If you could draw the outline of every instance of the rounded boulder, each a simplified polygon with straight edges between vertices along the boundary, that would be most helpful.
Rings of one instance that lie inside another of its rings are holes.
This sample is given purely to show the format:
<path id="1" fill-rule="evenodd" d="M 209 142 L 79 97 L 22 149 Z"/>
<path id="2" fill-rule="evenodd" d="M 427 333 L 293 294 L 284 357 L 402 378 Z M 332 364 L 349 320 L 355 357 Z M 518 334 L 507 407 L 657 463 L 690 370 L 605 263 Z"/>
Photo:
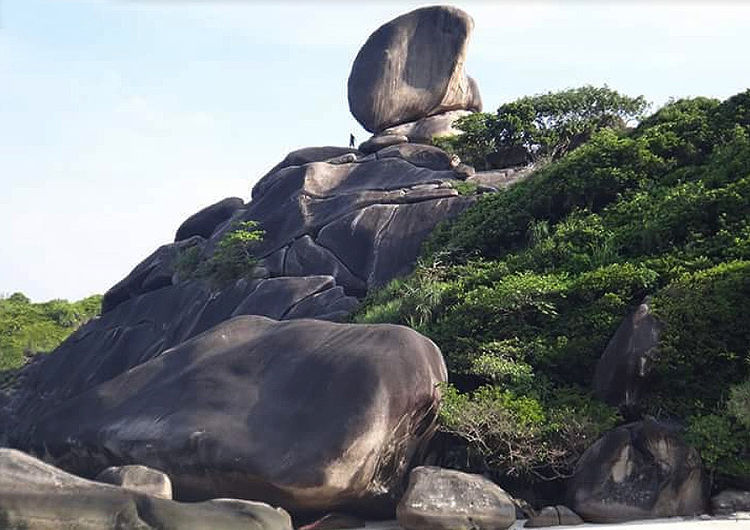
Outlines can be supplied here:
<path id="1" fill-rule="evenodd" d="M 481 111 L 481 100 L 477 86 L 464 72 L 464 64 L 468 42 L 474 23 L 469 15 L 457 8 L 446 6 L 432 6 L 418 9 L 398 17 L 377 29 L 362 46 L 353 64 L 348 81 L 348 99 L 351 112 L 364 128 L 371 132 L 379 132 L 389 127 L 447 111 L 460 109 Z"/>

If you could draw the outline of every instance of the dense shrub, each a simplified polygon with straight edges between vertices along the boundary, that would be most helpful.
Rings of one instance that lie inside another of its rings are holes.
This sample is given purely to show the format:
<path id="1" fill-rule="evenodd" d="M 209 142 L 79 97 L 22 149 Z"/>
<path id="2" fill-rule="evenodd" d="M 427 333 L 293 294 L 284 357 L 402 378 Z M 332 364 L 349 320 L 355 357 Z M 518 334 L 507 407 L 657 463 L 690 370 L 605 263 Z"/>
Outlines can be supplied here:
<path id="1" fill-rule="evenodd" d="M 480 169 L 488 169 L 493 166 L 492 155 L 500 150 L 515 147 L 525 148 L 530 160 L 557 159 L 588 140 L 596 131 L 608 128 L 621 129 L 638 119 L 649 105 L 643 97 L 630 98 L 606 87 L 583 86 L 579 88 L 525 97 L 500 106 L 496 114 L 478 113 L 459 119 L 454 125 L 464 133 L 459 136 L 439 138 L 434 143 L 450 152 L 458 155 L 463 161 Z"/>
<path id="2" fill-rule="evenodd" d="M 594 402 L 589 393 L 594 367 L 621 320 L 647 295 L 652 295 L 656 314 L 664 323 L 663 343 L 645 402 L 645 413 L 681 421 L 709 467 L 719 475 L 749 477 L 748 381 L 750 366 L 750 203 L 750 91 L 721 102 L 702 98 L 673 102 L 629 132 L 600 130 L 586 143 L 505 192 L 483 196 L 474 207 L 433 233 L 413 274 L 371 294 L 355 318 L 360 321 L 386 321 L 412 325 L 436 341 L 444 353 L 454 387 L 448 392 L 442 427 L 460 436 L 499 473 L 563 476 L 580 449 L 553 419 L 564 393 L 577 396 L 577 405 L 569 409 L 568 422 L 586 427 L 589 436 L 611 424 L 615 412 Z"/>
<path id="3" fill-rule="evenodd" d="M 199 278 L 207 279 L 216 286 L 221 286 L 243 277 L 251 276 L 257 264 L 257 259 L 254 254 L 254 250 L 263 239 L 265 233 L 256 221 L 245 221 L 237 223 L 221 237 L 212 254 L 204 260 L 202 256 L 202 248 L 196 245 L 182 250 L 177 258 L 175 267 L 181 279 Z"/>
<path id="4" fill-rule="evenodd" d="M 0 299 L 0 373 L 6 373 L 22 366 L 27 358 L 38 353 L 49 352 L 58 345 L 80 325 L 100 312 L 101 296 L 96 295 L 72 303 L 65 300 L 53 300 L 42 303 L 32 303 L 23 293 L 15 293 L 6 299 Z"/>

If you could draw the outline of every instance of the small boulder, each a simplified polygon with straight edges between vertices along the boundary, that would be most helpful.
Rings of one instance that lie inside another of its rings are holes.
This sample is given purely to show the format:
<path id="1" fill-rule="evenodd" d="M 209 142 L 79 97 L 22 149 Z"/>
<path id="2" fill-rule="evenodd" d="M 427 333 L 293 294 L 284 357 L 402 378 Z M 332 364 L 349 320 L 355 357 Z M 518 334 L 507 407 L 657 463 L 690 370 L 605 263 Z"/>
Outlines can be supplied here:
<path id="1" fill-rule="evenodd" d="M 230 197 L 204 208 L 192 215 L 181 224 L 176 233 L 175 242 L 182 241 L 196 235 L 208 239 L 219 225 L 231 218 L 233 214 L 244 206 L 244 201 L 236 197 Z"/>
<path id="2" fill-rule="evenodd" d="M 509 528 L 515 521 L 515 507 L 511 498 L 501 488 L 485 477 L 431 466 L 416 467 L 410 474 L 408 488 L 397 508 L 397 518 L 400 525 L 407 530 L 497 530 Z"/>
<path id="3" fill-rule="evenodd" d="M 415 10 L 396 18 L 377 29 L 361 48 L 353 64 L 348 83 L 348 99 L 351 112 L 364 128 L 372 132 L 379 132 L 389 127 L 454 109 L 481 110 L 481 100 L 476 83 L 465 74 L 463 68 L 469 36 L 473 28 L 471 16 L 456 8 L 447 6 L 433 6 Z"/>
<path id="4" fill-rule="evenodd" d="M 459 119 L 472 113 L 464 110 L 456 110 L 425 117 L 415 121 L 405 123 L 385 129 L 381 134 L 394 135 L 400 135 L 406 137 L 409 142 L 428 144 L 435 138 L 443 136 L 454 136 L 462 133 L 462 131 L 454 127 L 454 123 Z"/>
<path id="5" fill-rule="evenodd" d="M 114 466 L 107 468 L 98 474 L 96 478 L 97 481 L 119 486 L 157 497 L 167 499 L 172 499 L 172 487 L 170 479 L 165 473 L 140 465 L 128 465 L 124 466 Z"/>
<path id="6" fill-rule="evenodd" d="M 713 515 L 720 516 L 731 516 L 740 513 L 750 513 L 750 491 L 730 490 L 725 490 L 711 498 L 711 506 Z"/>
<path id="7" fill-rule="evenodd" d="M 359 145 L 359 150 L 366 154 L 375 153 L 387 147 L 400 144 L 406 143 L 410 140 L 406 136 L 394 134 L 379 134 L 373 136 L 366 141 Z"/>
<path id="8" fill-rule="evenodd" d="M 583 520 L 574 512 L 565 506 L 559 505 L 555 506 L 547 506 L 543 508 L 536 514 L 529 518 L 523 526 L 527 528 L 536 528 L 556 526 L 571 526 L 583 524 Z"/>
<path id="9" fill-rule="evenodd" d="M 586 450 L 579 460 L 568 486 L 568 492 L 571 508 L 588 522 L 612 523 L 638 519 L 679 516 L 692 516 L 706 512 L 707 501 L 701 460 L 696 450 L 683 442 L 675 430 L 652 419 L 648 419 L 611 430 Z"/>

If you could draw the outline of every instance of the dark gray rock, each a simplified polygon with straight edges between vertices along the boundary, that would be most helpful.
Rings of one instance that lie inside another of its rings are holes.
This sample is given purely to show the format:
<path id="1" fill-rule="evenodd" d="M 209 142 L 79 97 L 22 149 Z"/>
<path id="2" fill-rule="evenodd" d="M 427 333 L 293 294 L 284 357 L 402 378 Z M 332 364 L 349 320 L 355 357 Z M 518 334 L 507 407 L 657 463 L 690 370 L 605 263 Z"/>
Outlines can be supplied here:
<path id="1" fill-rule="evenodd" d="M 555 506 L 547 506 L 543 508 L 536 514 L 530 517 L 523 526 L 527 528 L 537 528 L 555 526 L 573 526 L 585 523 L 577 514 L 565 506 L 561 505 Z"/>
<path id="2" fill-rule="evenodd" d="M 570 526 L 579 525 L 584 523 L 583 519 L 571 509 L 565 506 L 561 505 L 556 505 L 555 508 L 558 513 L 558 516 L 560 521 L 560 525 L 566 526 Z"/>
<path id="3" fill-rule="evenodd" d="M 335 253 L 348 269 L 366 280 L 368 287 L 379 286 L 396 277 L 407 274 L 412 268 L 420 250 L 421 244 L 435 226 L 437 219 L 446 219 L 456 215 L 472 204 L 474 199 L 470 197 L 451 197 L 443 199 L 400 205 L 372 205 L 347 215 L 325 226 L 319 233 L 318 242 Z"/>
<path id="4" fill-rule="evenodd" d="M 593 382 L 595 396 L 614 406 L 619 406 L 627 411 L 631 411 L 637 407 L 647 379 L 651 362 L 657 353 L 662 326 L 651 312 L 649 300 L 647 299 L 623 321 L 610 341 L 597 364 Z"/>
<path id="5" fill-rule="evenodd" d="M 306 525 L 299 528 L 299 530 L 334 530 L 355 529 L 364 528 L 367 522 L 360 518 L 346 514 L 332 513 L 333 514 L 328 514 L 312 523 Z"/>
<path id="6" fill-rule="evenodd" d="M 342 319 L 338 311 L 354 308 L 358 301 L 344 294 L 331 277 L 313 276 L 250 281 L 243 279 L 214 293 L 204 281 L 186 282 L 138 296 L 119 305 L 114 309 L 82 326 L 57 348 L 53 354 L 39 357 L 22 371 L 24 384 L 13 396 L 8 408 L 13 413 L 7 435 L 22 447 L 29 419 L 136 366 L 238 314 L 269 314 L 277 318 L 284 318 L 293 311 L 308 318 Z M 326 297 L 314 297 L 327 291 L 333 292 Z"/>
<path id="7" fill-rule="evenodd" d="M 201 236 L 193 236 L 185 240 L 161 246 L 149 256 L 140 263 L 123 279 L 105 293 L 102 299 L 102 313 L 107 313 L 123 302 L 136 296 L 168 286 L 172 285 L 175 272 L 175 263 L 180 252 L 190 247 L 203 245 L 205 241 Z"/>
<path id="8" fill-rule="evenodd" d="M 554 506 L 545 506 L 537 513 L 528 519 L 524 525 L 525 528 L 538 528 L 556 526 L 560 526 L 560 518 L 558 512 Z"/>
<path id="9" fill-rule="evenodd" d="M 387 147 L 406 143 L 410 140 L 406 136 L 393 134 L 379 134 L 373 136 L 358 146 L 360 151 L 366 154 L 375 153 L 380 150 Z"/>
<path id="10" fill-rule="evenodd" d="M 639 519 L 678 516 L 689 516 L 706 513 L 707 501 L 701 460 L 696 450 L 686 445 L 674 430 L 654 420 L 648 419 L 643 421 L 622 426 L 607 433 L 584 452 L 567 487 L 571 508 L 587 522 L 610 523 Z"/>
<path id="11" fill-rule="evenodd" d="M 228 220 L 236 211 L 244 206 L 244 201 L 236 197 L 231 197 L 222 200 L 199 211 L 191 216 L 181 224 L 176 233 L 175 243 L 189 238 L 193 236 L 199 236 L 208 239 L 216 228 L 216 227 Z"/>
<path id="12" fill-rule="evenodd" d="M 349 107 L 355 118 L 370 132 L 379 132 L 391 126 L 419 119 L 426 116 L 456 109 L 481 110 L 481 101 L 476 84 L 463 71 L 468 41 L 474 23 L 467 14 L 456 8 L 445 6 L 434 6 L 416 10 L 401 16 L 382 26 L 371 35 L 360 50 L 353 64 L 348 83 Z"/>
<path id="13" fill-rule="evenodd" d="M 140 493 L 129 489 L 91 481 L 76 477 L 21 452 L 10 449 L 0 449 L 0 527 L 5 529 L 20 528 L 54 530 L 101 530 L 105 529 L 120 530 L 203 530 L 209 528 L 256 530 L 292 530 L 291 519 L 286 512 L 261 503 L 224 499 L 192 504 L 180 503 Z"/>
<path id="14" fill-rule="evenodd" d="M 353 274 L 347 268 L 336 256 L 333 252 L 318 244 L 310 236 L 306 235 L 295 241 L 287 251 L 283 267 L 284 274 L 291 276 L 314 275 L 329 275 L 335 277 L 338 284 L 348 292 L 358 296 L 363 296 L 366 292 L 366 285 L 364 281 Z"/>
<path id="15" fill-rule="evenodd" d="M 331 146 L 325 146 L 321 147 L 308 147 L 297 150 L 290 153 L 267 173 L 259 179 L 252 190 L 252 198 L 256 199 L 262 195 L 269 187 L 271 187 L 276 179 L 275 175 L 283 169 L 290 167 L 302 166 L 311 162 L 319 162 L 337 158 L 349 154 L 360 155 L 361 153 L 355 149 L 351 148 Z"/>
<path id="16" fill-rule="evenodd" d="M 725 490 L 711 498 L 711 506 L 713 515 L 720 516 L 732 516 L 738 513 L 750 513 L 750 491 L 730 490 Z"/>
<path id="17" fill-rule="evenodd" d="M 415 468 L 410 474 L 408 488 L 398 505 L 396 513 L 399 524 L 406 530 L 499 530 L 508 528 L 515 523 L 515 507 L 511 499 L 501 488 L 485 477 L 436 467 L 424 466 Z"/>
<path id="18" fill-rule="evenodd" d="M 69 471 L 88 476 L 107 466 L 136 463 L 165 471 L 172 480 L 177 498 L 187 500 L 220 497 L 247 497 L 282 506 L 295 512 L 340 510 L 388 515 L 400 493 L 400 484 L 412 460 L 434 429 L 439 397 L 438 384 L 446 379 L 445 365 L 437 346 L 416 332 L 402 326 L 337 324 L 305 319 L 280 322 L 257 316 L 241 316 L 230 320 L 30 420 L 28 447 Z"/>
<path id="19" fill-rule="evenodd" d="M 436 147 L 426 145 L 405 143 L 384 148 L 377 152 L 377 157 L 381 159 L 394 157 L 403 159 L 416 166 L 438 171 L 445 171 L 449 170 L 453 167 L 451 155 Z"/>
<path id="20" fill-rule="evenodd" d="M 126 466 L 113 466 L 105 469 L 96 476 L 96 481 L 110 484 L 118 486 L 156 497 L 167 499 L 172 499 L 172 488 L 171 481 L 165 473 L 140 465 L 130 465 Z"/>
<path id="21" fill-rule="evenodd" d="M 463 133 L 462 131 L 454 127 L 454 123 L 459 119 L 472 113 L 464 110 L 454 110 L 425 117 L 413 122 L 408 122 L 385 129 L 381 134 L 394 135 L 401 135 L 407 138 L 409 142 L 428 144 L 435 138 L 443 136 L 452 136 Z"/>

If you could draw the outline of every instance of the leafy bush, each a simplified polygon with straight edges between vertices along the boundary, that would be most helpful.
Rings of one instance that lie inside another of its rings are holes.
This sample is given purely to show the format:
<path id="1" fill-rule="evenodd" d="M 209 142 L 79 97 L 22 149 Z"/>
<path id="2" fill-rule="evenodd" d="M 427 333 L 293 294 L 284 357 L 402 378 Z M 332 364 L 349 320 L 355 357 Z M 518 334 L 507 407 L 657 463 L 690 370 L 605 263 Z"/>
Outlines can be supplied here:
<path id="1" fill-rule="evenodd" d="M 6 299 L 0 299 L 0 373 L 5 373 L 20 368 L 29 356 L 53 350 L 58 345 L 82 324 L 99 313 L 101 302 L 101 295 L 95 295 L 73 303 L 63 300 L 53 300 L 42 303 L 32 303 L 23 293 L 15 293 Z"/>
<path id="2" fill-rule="evenodd" d="M 579 453 L 574 440 L 553 420 L 566 392 L 576 395 L 579 402 L 569 415 L 582 425 L 606 425 L 596 420 L 614 414 L 594 415 L 589 395 L 595 365 L 622 319 L 647 295 L 652 295 L 654 311 L 665 325 L 661 352 L 645 402 L 645 413 L 682 420 L 710 468 L 723 475 L 749 477 L 748 463 L 747 388 L 750 366 L 750 217 L 750 91 L 722 102 L 700 98 L 673 102 L 630 131 L 599 130 L 589 141 L 506 191 L 481 197 L 477 204 L 431 234 L 413 275 L 395 281 L 369 297 L 354 320 L 371 322 L 384 321 L 414 325 L 441 346 L 454 387 L 448 394 L 442 427 L 462 437 L 499 472 L 552 476 L 565 473 L 567 459 Z M 517 424 L 523 429 L 514 435 L 508 426 Z M 544 459 L 550 459 L 551 467 L 542 471 Z"/>
<path id="3" fill-rule="evenodd" d="M 533 161 L 545 158 L 557 159 L 588 140 L 596 131 L 608 128 L 622 129 L 630 122 L 639 119 L 648 106 L 644 97 L 630 98 L 606 87 L 584 87 L 521 98 L 501 106 L 495 115 L 478 113 L 459 119 L 454 125 L 465 134 L 459 136 L 436 139 L 437 145 L 452 153 L 458 154 L 462 160 L 480 169 L 492 168 L 491 155 L 501 149 L 516 146 L 523 147 Z"/>
<path id="4" fill-rule="evenodd" d="M 207 279 L 217 286 L 222 286 L 240 278 L 251 276 L 257 264 L 257 259 L 252 252 L 263 239 L 265 233 L 255 221 L 237 222 L 230 230 L 225 233 L 219 241 L 211 256 L 204 260 L 202 258 L 202 247 L 195 245 L 182 250 L 177 258 L 175 267 L 181 279 L 200 278 Z"/>

